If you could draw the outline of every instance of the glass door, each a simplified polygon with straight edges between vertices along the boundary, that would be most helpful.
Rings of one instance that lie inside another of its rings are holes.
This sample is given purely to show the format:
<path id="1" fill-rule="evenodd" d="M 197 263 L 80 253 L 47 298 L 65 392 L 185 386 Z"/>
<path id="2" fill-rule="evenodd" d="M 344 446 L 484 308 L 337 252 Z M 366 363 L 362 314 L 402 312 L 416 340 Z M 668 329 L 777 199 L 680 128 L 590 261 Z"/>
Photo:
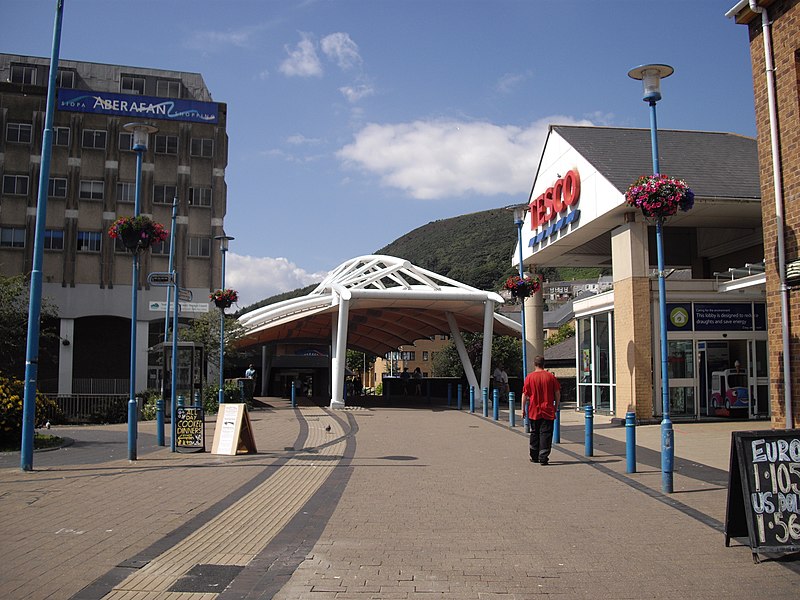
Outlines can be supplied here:
<path id="1" fill-rule="evenodd" d="M 698 404 L 695 397 L 695 374 L 694 341 L 690 339 L 684 340 L 668 340 L 668 366 L 670 415 L 674 417 L 696 417 L 698 413 Z"/>
<path id="2" fill-rule="evenodd" d="M 769 418 L 769 378 L 767 344 L 767 340 L 750 340 L 748 344 L 748 386 L 750 399 L 749 408 L 749 418 L 754 419 Z"/>

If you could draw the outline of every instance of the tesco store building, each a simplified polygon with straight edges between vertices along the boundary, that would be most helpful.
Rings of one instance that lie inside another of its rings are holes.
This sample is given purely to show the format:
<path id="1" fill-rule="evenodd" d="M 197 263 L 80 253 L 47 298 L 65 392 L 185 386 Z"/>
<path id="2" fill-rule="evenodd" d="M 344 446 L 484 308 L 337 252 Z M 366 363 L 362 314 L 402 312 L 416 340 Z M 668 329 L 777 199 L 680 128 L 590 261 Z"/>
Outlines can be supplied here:
<path id="1" fill-rule="evenodd" d="M 592 405 L 598 412 L 622 418 L 632 410 L 642 422 L 661 416 L 660 336 L 667 335 L 670 413 L 673 418 L 733 417 L 769 419 L 769 384 L 760 192 L 756 140 L 739 135 L 709 132 L 658 130 L 661 172 L 685 180 L 695 193 L 695 206 L 668 219 L 663 230 L 667 302 L 667 332 L 660 331 L 655 226 L 625 202 L 625 191 L 640 175 L 652 173 L 650 130 L 551 125 L 534 181 L 522 236 L 523 263 L 530 273 L 547 266 L 601 267 L 612 270 L 614 290 L 574 302 L 576 325 L 577 406 Z M 541 298 L 528 298 L 525 310 L 541 310 Z"/>

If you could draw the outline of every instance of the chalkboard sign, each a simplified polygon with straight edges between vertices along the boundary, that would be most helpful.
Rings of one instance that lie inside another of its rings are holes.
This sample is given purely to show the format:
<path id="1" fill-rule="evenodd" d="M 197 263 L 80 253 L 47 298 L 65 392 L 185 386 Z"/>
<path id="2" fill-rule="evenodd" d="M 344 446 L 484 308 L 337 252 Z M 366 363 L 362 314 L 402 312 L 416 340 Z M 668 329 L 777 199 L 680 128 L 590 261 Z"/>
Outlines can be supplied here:
<path id="1" fill-rule="evenodd" d="M 203 409 L 199 407 L 188 407 L 178 406 L 176 409 L 176 448 L 181 449 L 197 451 L 205 451 L 204 418 Z"/>
<path id="2" fill-rule="evenodd" d="M 732 433 L 727 507 L 725 526 L 725 542 L 728 547 L 731 538 L 748 536 L 754 562 L 759 562 L 757 552 L 789 552 L 800 551 L 800 429 L 787 430 L 744 431 Z"/>

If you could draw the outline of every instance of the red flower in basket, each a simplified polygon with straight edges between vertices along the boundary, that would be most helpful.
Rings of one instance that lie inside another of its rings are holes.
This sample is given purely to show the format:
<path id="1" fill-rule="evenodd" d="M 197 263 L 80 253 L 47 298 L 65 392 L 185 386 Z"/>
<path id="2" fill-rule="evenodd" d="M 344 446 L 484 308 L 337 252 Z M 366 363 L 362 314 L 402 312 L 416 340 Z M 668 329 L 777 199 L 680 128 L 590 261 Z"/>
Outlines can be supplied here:
<path id="1" fill-rule="evenodd" d="M 161 224 L 154 221 L 146 216 L 140 215 L 135 217 L 122 217 L 117 219 L 111 226 L 108 231 L 108 235 L 113 239 L 121 239 L 126 248 L 134 252 L 147 249 L 151 246 L 165 241 L 169 233 Z"/>
<path id="2" fill-rule="evenodd" d="M 510 291 L 513 298 L 525 298 L 539 291 L 541 284 L 540 277 L 537 275 L 532 278 L 527 277 L 523 278 L 516 276 L 509 277 L 503 285 L 503 289 Z"/>
<path id="3" fill-rule="evenodd" d="M 216 306 L 222 309 L 228 308 L 234 303 L 238 301 L 238 294 L 236 290 L 230 289 L 218 289 L 209 295 L 210 300 L 214 302 Z"/>

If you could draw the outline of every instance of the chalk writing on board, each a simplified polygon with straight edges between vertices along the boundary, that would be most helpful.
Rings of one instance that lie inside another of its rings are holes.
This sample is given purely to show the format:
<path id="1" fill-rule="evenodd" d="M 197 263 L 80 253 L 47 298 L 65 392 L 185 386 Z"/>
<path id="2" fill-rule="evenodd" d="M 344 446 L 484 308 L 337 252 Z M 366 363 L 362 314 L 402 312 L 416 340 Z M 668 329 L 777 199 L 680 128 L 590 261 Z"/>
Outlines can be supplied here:
<path id="1" fill-rule="evenodd" d="M 176 443 L 178 447 L 191 448 L 200 448 L 204 447 L 204 422 L 202 409 L 191 407 L 177 407 L 176 412 Z"/>
<path id="2" fill-rule="evenodd" d="M 800 538 L 800 438 L 771 440 L 760 439 L 752 440 L 750 444 L 752 463 L 753 486 L 751 490 L 751 504 L 755 517 L 758 543 L 764 544 L 773 539 L 779 544 L 796 543 Z"/>

